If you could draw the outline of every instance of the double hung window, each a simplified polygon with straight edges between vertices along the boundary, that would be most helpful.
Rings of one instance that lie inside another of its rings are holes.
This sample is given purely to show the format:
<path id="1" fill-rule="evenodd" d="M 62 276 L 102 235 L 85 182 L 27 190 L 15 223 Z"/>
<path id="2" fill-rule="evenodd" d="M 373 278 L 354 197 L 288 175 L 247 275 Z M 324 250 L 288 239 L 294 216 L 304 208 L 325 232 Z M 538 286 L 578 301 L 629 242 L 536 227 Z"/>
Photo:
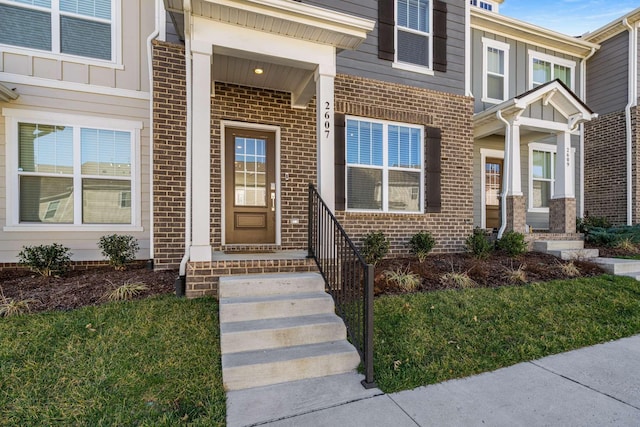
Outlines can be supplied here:
<path id="1" fill-rule="evenodd" d="M 347 210 L 393 212 L 423 212 L 423 127 L 413 125 L 354 118 L 347 118 L 346 125 L 347 194 Z"/>
<path id="2" fill-rule="evenodd" d="M 396 58 L 397 62 L 410 64 L 427 68 L 431 68 L 432 35 L 431 34 L 432 21 L 431 0 L 397 0 L 396 19 Z"/>
<path id="3" fill-rule="evenodd" d="M 536 150 L 531 150 L 532 156 L 532 170 L 531 175 L 532 183 L 531 208 L 535 209 L 544 208 L 548 209 L 550 200 L 553 194 L 554 174 L 555 156 L 555 152 Z"/>
<path id="4" fill-rule="evenodd" d="M 483 38 L 483 71 L 483 102 L 498 103 L 507 99 L 508 91 L 508 76 L 509 52 L 509 46 L 508 44 L 485 38 Z"/>
<path id="5" fill-rule="evenodd" d="M 114 0 L 0 0 L 0 14 L 2 21 L 0 28 L 0 44 L 46 51 L 56 54 L 62 54 L 115 62 L 114 49 L 114 23 L 115 19 Z"/>
<path id="6" fill-rule="evenodd" d="M 575 62 L 555 57 L 537 52 L 530 51 L 530 78 L 531 82 L 530 87 L 534 88 L 550 81 L 557 79 L 561 81 L 572 90 L 574 89 L 574 78 Z"/>

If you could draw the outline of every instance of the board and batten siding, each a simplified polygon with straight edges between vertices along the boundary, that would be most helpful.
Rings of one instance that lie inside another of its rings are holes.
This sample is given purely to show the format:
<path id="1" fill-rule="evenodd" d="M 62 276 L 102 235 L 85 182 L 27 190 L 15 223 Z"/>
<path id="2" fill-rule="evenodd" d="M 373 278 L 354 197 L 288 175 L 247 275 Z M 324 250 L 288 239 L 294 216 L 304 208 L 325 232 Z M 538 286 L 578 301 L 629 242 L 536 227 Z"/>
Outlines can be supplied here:
<path id="1" fill-rule="evenodd" d="M 97 65 L 100 61 L 88 59 L 84 64 L 82 58 L 65 58 L 63 54 L 58 58 L 47 52 L 40 53 L 35 50 L 11 47 L 9 53 L 0 46 L 0 81 L 12 81 L 12 76 L 24 76 L 38 79 L 40 85 L 45 85 L 42 79 L 47 80 L 83 84 L 110 88 L 149 92 L 149 84 L 146 45 L 146 39 L 155 29 L 154 0 L 121 0 L 120 45 L 122 61 L 122 65 L 114 64 Z"/>
<path id="2" fill-rule="evenodd" d="M 576 57 L 540 47 L 534 44 L 512 39 L 486 31 L 473 28 L 471 32 L 472 41 L 471 54 L 472 71 L 471 88 L 475 101 L 474 111 L 478 113 L 492 107 L 496 104 L 482 102 L 483 84 L 483 46 L 482 39 L 485 38 L 498 41 L 509 45 L 509 61 L 507 69 L 508 77 L 508 92 L 505 100 L 515 97 L 530 90 L 529 59 L 529 51 L 534 51 L 561 59 L 575 62 L 573 89 L 576 94 L 581 82 L 580 67 L 580 59 Z"/>
<path id="3" fill-rule="evenodd" d="M 7 200 L 6 183 L 6 162 L 16 160 L 6 158 L 6 134 L 5 117 L 0 115 L 0 263 L 17 263 L 17 254 L 23 246 L 58 243 L 62 244 L 70 248 L 73 254 L 72 259 L 76 261 L 104 260 L 96 244 L 101 236 L 114 233 L 132 235 L 139 240 L 140 250 L 136 256 L 140 259 L 150 259 L 149 251 L 150 239 L 150 192 L 149 122 L 148 101 L 144 100 L 86 93 L 23 85 L 13 85 L 21 95 L 18 99 L 9 103 L 0 103 L 0 111 L 4 108 L 33 110 L 83 116 L 93 116 L 107 119 L 118 119 L 142 122 L 143 126 L 140 132 L 140 145 L 136 147 L 140 160 L 137 177 L 141 195 L 140 206 L 141 224 L 144 230 L 138 232 L 122 231 L 110 231 L 106 232 L 77 230 L 71 231 L 6 231 L 2 228 L 7 224 L 7 207 L 16 201 Z"/>
<path id="4" fill-rule="evenodd" d="M 461 1 L 446 0 L 447 6 L 447 72 L 436 72 L 432 76 L 391 67 L 394 62 L 378 59 L 378 24 L 356 51 L 340 51 L 337 56 L 337 73 L 352 75 L 450 93 L 464 95 L 465 87 L 465 3 Z M 368 19 L 377 21 L 378 15 L 378 0 L 305 0 L 305 3 Z"/>
<path id="5" fill-rule="evenodd" d="M 586 96 L 586 100 L 590 108 L 600 115 L 623 110 L 628 102 L 628 75 L 629 37 L 628 32 L 625 31 L 601 43 L 601 47 L 587 62 Z"/>

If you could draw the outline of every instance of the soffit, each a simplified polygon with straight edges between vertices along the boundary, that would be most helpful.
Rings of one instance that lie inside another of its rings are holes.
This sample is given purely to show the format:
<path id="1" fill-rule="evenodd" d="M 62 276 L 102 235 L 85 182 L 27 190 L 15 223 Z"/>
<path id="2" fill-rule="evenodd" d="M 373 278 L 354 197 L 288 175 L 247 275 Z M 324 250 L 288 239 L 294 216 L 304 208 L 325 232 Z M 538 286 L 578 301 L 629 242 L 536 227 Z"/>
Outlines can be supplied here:
<path id="1" fill-rule="evenodd" d="M 640 8 L 637 8 L 629 13 L 609 23 L 598 29 L 584 35 L 583 38 L 591 42 L 600 43 L 620 33 L 629 30 L 624 24 L 625 18 L 630 25 L 636 25 L 640 20 Z"/>
<path id="2" fill-rule="evenodd" d="M 528 23 L 501 15 L 493 12 L 485 11 L 479 8 L 471 8 L 471 27 L 477 29 L 497 33 L 518 40 L 527 42 L 545 48 L 566 53 L 574 56 L 583 58 L 590 54 L 591 50 L 599 48 L 598 44 L 578 38 L 569 36 Z"/>

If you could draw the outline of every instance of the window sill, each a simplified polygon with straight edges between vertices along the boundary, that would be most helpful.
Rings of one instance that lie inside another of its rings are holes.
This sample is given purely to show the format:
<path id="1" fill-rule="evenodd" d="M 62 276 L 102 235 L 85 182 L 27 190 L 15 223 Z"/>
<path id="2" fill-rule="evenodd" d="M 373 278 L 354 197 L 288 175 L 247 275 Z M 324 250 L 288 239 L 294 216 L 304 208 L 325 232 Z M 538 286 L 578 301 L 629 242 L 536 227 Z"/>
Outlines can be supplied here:
<path id="1" fill-rule="evenodd" d="M 400 215 L 404 216 L 413 215 L 424 215 L 424 211 L 412 211 L 408 212 L 402 211 L 386 211 L 364 210 L 354 210 L 352 209 L 343 211 L 347 214 L 359 215 L 360 214 L 376 216 Z"/>
<path id="2" fill-rule="evenodd" d="M 404 63 L 395 62 L 391 64 L 393 68 L 409 71 L 421 74 L 433 76 L 434 72 L 432 69 L 422 66 L 415 65 Z"/>
<path id="3" fill-rule="evenodd" d="M 38 224 L 20 224 L 2 227 L 4 232 L 141 232 L 145 230 L 140 226 L 121 224 L 108 224 L 100 225 L 94 224 L 90 225 Z"/>
<path id="4" fill-rule="evenodd" d="M 494 104 L 496 105 L 501 103 L 505 101 L 503 100 L 494 99 L 488 98 L 484 98 L 484 96 L 481 100 L 481 102 L 486 103 Z"/>
<path id="5" fill-rule="evenodd" d="M 529 208 L 528 211 L 530 213 L 549 213 L 549 208 Z"/>
<path id="6" fill-rule="evenodd" d="M 86 65 L 96 66 L 118 70 L 124 70 L 125 66 L 121 63 L 105 60 L 97 59 L 89 57 L 82 57 L 60 53 L 56 53 L 34 49 L 17 47 L 16 46 L 0 44 L 3 52 L 16 54 L 39 58 L 57 60 L 63 62 L 76 63 Z"/>

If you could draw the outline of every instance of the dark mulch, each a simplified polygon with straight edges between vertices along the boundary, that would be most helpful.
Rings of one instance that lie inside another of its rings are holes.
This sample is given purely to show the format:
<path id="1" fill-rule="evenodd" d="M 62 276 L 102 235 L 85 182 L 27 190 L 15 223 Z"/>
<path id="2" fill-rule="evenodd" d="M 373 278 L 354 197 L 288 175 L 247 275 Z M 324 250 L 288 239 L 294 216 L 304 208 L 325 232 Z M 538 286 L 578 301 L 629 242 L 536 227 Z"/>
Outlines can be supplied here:
<path id="1" fill-rule="evenodd" d="M 569 263 L 547 254 L 530 252 L 514 258 L 499 253 L 495 253 L 485 260 L 479 260 L 468 254 L 437 254 L 429 255 L 425 261 L 421 263 L 415 258 L 393 258 L 380 261 L 376 266 L 375 285 L 375 294 L 392 294 L 404 292 L 396 285 L 386 280 L 384 272 L 388 270 L 396 270 L 409 271 L 422 277 L 421 284 L 417 291 L 428 291 L 451 288 L 451 286 L 443 284 L 440 279 L 444 274 L 452 272 L 465 273 L 480 287 L 494 287 L 512 284 L 521 284 L 579 277 L 586 277 L 599 275 L 605 272 L 595 263 L 580 261 L 572 261 L 581 273 L 577 276 L 572 276 L 563 271 L 561 265 Z M 520 268 L 525 272 L 525 282 L 510 282 L 509 273 Z"/>
<path id="2" fill-rule="evenodd" d="M 29 305 L 30 311 L 34 312 L 54 310 L 70 310 L 84 306 L 101 304 L 108 301 L 105 294 L 126 283 L 142 283 L 149 288 L 139 294 L 136 299 L 143 298 L 153 295 L 174 293 L 174 283 L 178 273 L 174 270 L 151 271 L 145 268 L 145 263 L 137 263 L 129 266 L 125 271 L 117 271 L 108 266 L 73 270 L 69 271 L 60 277 L 41 277 L 27 270 L 10 270 L 0 271 L 0 289 L 5 298 L 16 300 L 33 300 Z"/>

